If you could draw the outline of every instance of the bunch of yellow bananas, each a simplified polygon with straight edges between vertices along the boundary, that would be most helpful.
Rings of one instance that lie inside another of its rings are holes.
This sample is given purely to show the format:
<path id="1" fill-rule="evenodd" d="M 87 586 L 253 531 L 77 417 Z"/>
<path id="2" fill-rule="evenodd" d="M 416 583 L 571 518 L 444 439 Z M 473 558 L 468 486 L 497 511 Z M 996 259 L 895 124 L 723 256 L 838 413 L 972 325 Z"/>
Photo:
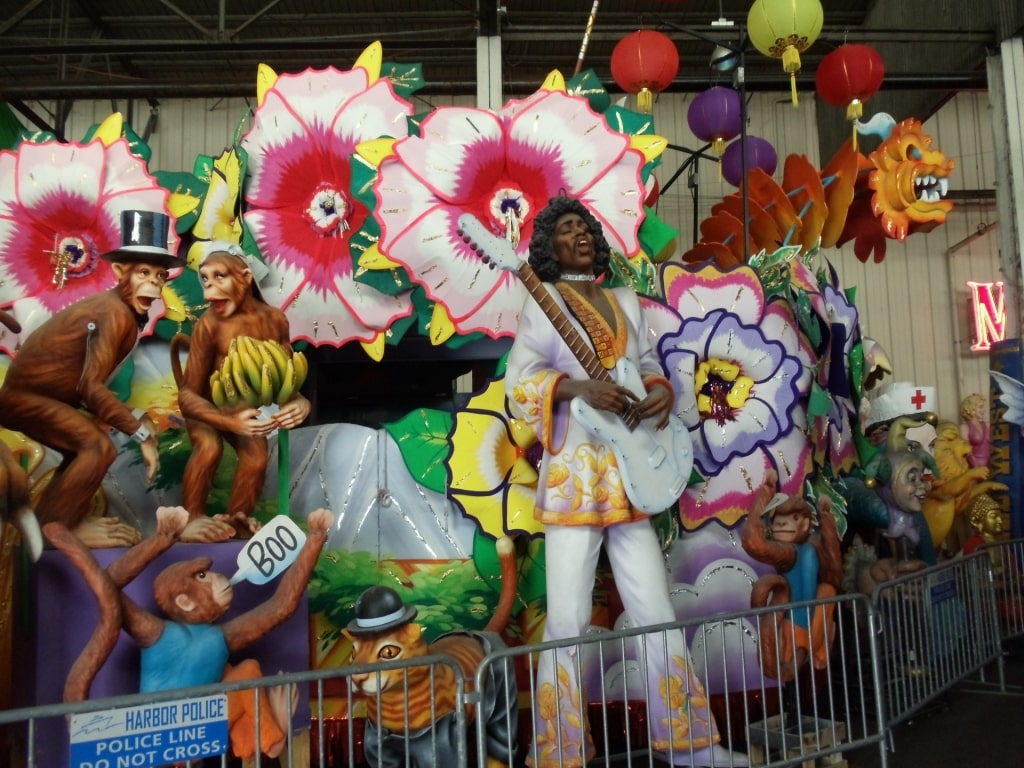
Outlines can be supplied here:
<path id="1" fill-rule="evenodd" d="M 306 378 L 308 371 L 308 361 L 301 351 L 290 352 L 275 340 L 262 340 L 247 336 L 241 336 L 231 341 L 228 352 L 220 368 L 212 373 L 210 379 L 211 396 L 215 406 L 224 407 L 246 404 L 253 407 L 267 406 L 273 403 L 284 404 L 297 394 Z"/>

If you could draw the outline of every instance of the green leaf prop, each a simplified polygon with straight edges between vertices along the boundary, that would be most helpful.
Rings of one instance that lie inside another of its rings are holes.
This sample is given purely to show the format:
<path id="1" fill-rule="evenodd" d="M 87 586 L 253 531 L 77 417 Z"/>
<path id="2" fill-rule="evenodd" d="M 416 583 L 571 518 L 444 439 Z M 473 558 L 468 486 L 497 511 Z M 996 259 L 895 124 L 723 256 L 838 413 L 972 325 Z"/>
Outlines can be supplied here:
<path id="1" fill-rule="evenodd" d="M 828 480 L 823 474 L 819 473 L 813 479 L 806 481 L 805 486 L 806 495 L 811 499 L 815 507 L 820 511 L 820 499 L 826 496 L 832 501 L 832 513 L 836 523 L 838 534 L 841 540 L 845 535 L 848 527 L 848 517 L 847 500 Z"/>
<path id="2" fill-rule="evenodd" d="M 679 231 L 662 220 L 654 210 L 645 205 L 645 216 L 638 233 L 640 243 L 644 250 L 653 261 L 658 261 L 660 256 L 672 243 L 679 236 Z"/>
<path id="3" fill-rule="evenodd" d="M 808 402 L 808 418 L 813 419 L 820 416 L 825 416 L 830 412 L 831 404 L 831 395 L 816 381 L 814 381 Z"/>
<path id="4" fill-rule="evenodd" d="M 612 250 L 610 264 L 611 274 L 608 286 L 613 287 L 629 286 L 634 292 L 650 296 L 657 296 L 656 279 L 656 271 L 653 265 L 649 261 L 639 260 L 636 266 L 615 250 Z"/>
<path id="5" fill-rule="evenodd" d="M 148 163 L 151 157 L 152 151 L 148 145 L 132 128 L 127 122 L 122 122 L 122 128 L 121 135 L 128 141 L 130 152 L 134 155 L 141 158 Z M 101 124 L 93 124 L 87 131 L 81 143 L 88 143 L 93 140 L 96 132 Z"/>
<path id="6" fill-rule="evenodd" d="M 426 112 L 420 113 L 410 116 L 407 120 L 407 125 L 408 135 L 419 137 L 421 134 L 421 124 L 432 112 L 432 110 Z"/>
<path id="7" fill-rule="evenodd" d="M 421 63 L 405 64 L 400 64 L 392 62 L 383 62 L 381 68 L 381 77 L 390 80 L 397 95 L 407 98 L 425 85 L 422 73 L 422 67 Z"/>
<path id="8" fill-rule="evenodd" d="M 207 193 L 208 183 L 199 179 L 193 174 L 181 171 L 155 171 L 154 175 L 159 185 L 174 194 L 180 194 L 198 198 L 199 202 L 193 210 L 178 217 L 175 223 L 175 230 L 180 235 L 190 232 L 198 217 L 203 196 Z"/>
<path id="9" fill-rule="evenodd" d="M 11 108 L 5 102 L 0 102 L 0 149 L 12 149 L 20 142 L 22 133 L 24 129 L 21 123 L 15 115 Z"/>
<path id="10" fill-rule="evenodd" d="M 799 327 L 807 337 L 813 349 L 819 349 L 822 342 L 822 330 L 818 316 L 813 307 L 809 296 L 804 292 L 800 292 L 795 298 L 795 312 Z"/>
<path id="11" fill-rule="evenodd" d="M 197 274 L 193 269 L 185 268 L 178 277 L 169 284 L 182 300 L 186 307 L 187 319 L 182 323 L 163 317 L 158 320 L 154 328 L 154 332 L 157 337 L 169 341 L 177 332 L 191 334 L 192 322 L 197 319 L 203 313 L 204 301 L 203 290 Z"/>
<path id="12" fill-rule="evenodd" d="M 566 90 L 569 95 L 578 96 L 586 99 L 593 110 L 600 114 L 605 112 L 611 104 L 611 98 L 596 73 L 593 69 L 586 69 L 575 75 L 566 83 Z"/>
<path id="13" fill-rule="evenodd" d="M 398 446 L 408 469 L 413 478 L 426 487 L 439 493 L 445 493 L 447 480 L 445 462 L 449 447 L 448 435 L 452 427 L 452 415 L 448 412 L 432 409 L 422 408 L 411 412 L 396 422 L 386 423 L 382 425 Z"/>
<path id="14" fill-rule="evenodd" d="M 647 135 L 655 133 L 652 115 L 646 115 L 618 106 L 612 106 L 604 114 L 607 123 L 614 130 L 627 135 Z"/>

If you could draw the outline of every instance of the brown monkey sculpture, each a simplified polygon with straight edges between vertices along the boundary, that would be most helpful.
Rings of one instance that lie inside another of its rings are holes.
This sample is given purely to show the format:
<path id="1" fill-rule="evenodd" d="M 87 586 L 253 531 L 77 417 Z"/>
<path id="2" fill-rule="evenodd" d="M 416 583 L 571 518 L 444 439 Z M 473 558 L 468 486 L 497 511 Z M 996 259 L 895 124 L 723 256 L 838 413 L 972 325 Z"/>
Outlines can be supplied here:
<path id="1" fill-rule="evenodd" d="M 121 591 L 122 625 L 142 649 L 140 692 L 159 691 L 229 680 L 251 679 L 263 676 L 257 661 L 248 659 L 235 666 L 228 663 L 229 656 L 252 643 L 292 616 L 299 604 L 334 519 L 330 512 L 321 508 L 309 514 L 307 539 L 294 563 L 285 571 L 274 594 L 261 604 L 223 623 L 216 623 L 232 605 L 233 590 L 227 576 L 211 571 L 211 559 L 202 557 L 169 565 L 154 580 L 154 597 L 165 617 L 153 615 Z M 274 758 L 285 748 L 296 692 L 280 686 L 259 691 L 259 735 L 256 731 L 257 700 L 252 691 L 228 692 L 229 724 L 233 754 L 246 760 L 259 751 Z M 115 583 L 121 586 L 170 545 L 185 526 L 187 515 L 176 518 L 175 535 L 146 539 L 107 569 Z"/>
<path id="2" fill-rule="evenodd" d="M 67 702 L 86 699 L 93 680 L 113 648 L 122 627 L 141 648 L 140 693 L 210 684 L 220 681 L 252 679 L 264 676 L 257 661 L 249 659 L 232 666 L 228 657 L 251 644 L 291 617 L 298 607 L 334 518 L 330 512 L 320 508 L 309 515 L 307 539 L 270 598 L 240 615 L 218 624 L 232 605 L 233 589 L 227 576 L 211 571 L 211 559 L 203 557 L 171 564 L 158 574 L 153 585 L 155 600 L 164 616 L 155 615 L 136 603 L 122 589 L 179 539 L 190 518 L 184 507 L 161 507 L 156 510 L 157 527 L 154 533 L 126 551 L 103 571 L 89 550 L 60 523 L 48 523 L 43 529 L 49 539 L 79 569 L 100 605 L 100 621 L 69 674 L 63 695 Z M 228 716 L 232 750 L 235 756 L 248 760 L 258 751 L 275 758 L 285 746 L 298 691 L 285 686 L 274 686 L 266 689 L 228 692 Z M 259 699 L 259 731 L 257 735 L 257 695 Z"/>
<path id="3" fill-rule="evenodd" d="M 142 537 L 138 531 L 114 518 L 88 518 L 90 504 L 118 450 L 98 421 L 138 440 L 150 483 L 158 471 L 159 459 L 154 423 L 146 414 L 134 411 L 116 397 L 106 384 L 134 350 L 151 308 L 169 277 L 168 270 L 184 263 L 166 249 L 170 219 L 165 214 L 145 211 L 122 212 L 122 246 L 105 256 L 119 282 L 114 288 L 79 301 L 60 311 L 28 336 L 12 360 L 0 392 L 0 426 L 16 430 L 61 454 L 62 460 L 39 499 L 35 512 L 41 524 L 61 522 L 92 548 L 133 545 Z"/>
<path id="4" fill-rule="evenodd" d="M 257 408 L 244 405 L 220 408 L 212 401 L 210 375 L 222 365 L 233 339 L 242 336 L 278 341 L 290 354 L 289 324 L 284 313 L 262 300 L 253 270 L 266 267 L 233 244 L 213 245 L 197 269 L 209 308 L 194 325 L 191 337 L 176 336 L 171 343 L 171 364 L 179 390 L 178 400 L 193 448 L 182 481 L 182 502 L 190 514 L 190 522 L 182 536 L 182 541 L 207 542 L 224 540 L 234 535 L 250 536 L 259 526 L 251 516 L 264 486 L 268 456 L 268 437 L 276 428 L 289 429 L 299 426 L 310 413 L 310 402 L 298 392 L 271 417 L 264 417 Z M 226 441 L 235 449 L 238 459 L 227 508 L 224 516 L 207 517 L 206 504 Z M 189 351 L 186 369 L 182 372 L 177 350 L 187 342 Z"/>
<path id="5" fill-rule="evenodd" d="M 762 516 L 775 496 L 777 475 L 770 470 L 741 531 L 741 542 L 748 554 L 760 561 L 775 567 L 778 573 L 760 577 L 753 585 L 750 602 L 752 608 L 822 599 L 836 595 L 842 583 L 842 566 L 839 537 L 831 511 L 831 501 L 825 496 L 819 500 L 819 531 L 814 530 L 812 508 L 802 497 L 786 497 L 768 511 L 771 520 L 770 533 L 766 531 Z M 794 680 L 799 666 L 811 660 L 816 668 L 825 668 L 834 634 L 831 630 L 834 603 L 762 614 L 759 626 L 759 642 L 762 668 L 768 676 L 784 681 Z"/>

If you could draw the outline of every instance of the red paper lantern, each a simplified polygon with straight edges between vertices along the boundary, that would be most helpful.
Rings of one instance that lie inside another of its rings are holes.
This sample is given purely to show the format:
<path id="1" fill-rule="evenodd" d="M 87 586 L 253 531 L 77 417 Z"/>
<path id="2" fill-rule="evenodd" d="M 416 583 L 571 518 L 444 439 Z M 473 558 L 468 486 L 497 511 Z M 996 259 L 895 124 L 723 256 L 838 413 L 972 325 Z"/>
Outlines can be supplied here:
<path id="1" fill-rule="evenodd" d="M 846 107 L 846 117 L 853 122 L 863 116 L 863 102 L 875 94 L 881 86 L 884 78 L 884 65 L 880 54 L 870 46 L 862 44 L 845 44 L 826 55 L 819 64 L 816 74 L 816 90 L 823 100 L 836 107 Z M 856 147 L 856 126 L 854 126 L 853 139 Z"/>
<path id="2" fill-rule="evenodd" d="M 666 34 L 653 30 L 639 30 L 624 37 L 614 48 L 611 58 L 611 70 L 614 80 L 625 92 L 637 94 L 638 110 L 649 114 L 653 107 L 653 93 L 662 91 L 671 84 L 678 70 L 679 62 L 678 51 L 673 41 Z"/>

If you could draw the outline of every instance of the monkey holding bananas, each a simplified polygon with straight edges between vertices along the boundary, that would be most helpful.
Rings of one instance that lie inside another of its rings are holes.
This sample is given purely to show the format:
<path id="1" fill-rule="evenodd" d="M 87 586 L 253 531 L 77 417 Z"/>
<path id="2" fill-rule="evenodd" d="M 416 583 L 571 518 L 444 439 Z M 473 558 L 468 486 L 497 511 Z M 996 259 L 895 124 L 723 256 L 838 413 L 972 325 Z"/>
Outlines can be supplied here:
<path id="1" fill-rule="evenodd" d="M 182 480 L 182 505 L 188 510 L 190 519 L 180 539 L 187 542 L 212 542 L 253 535 L 259 524 L 251 516 L 264 486 L 268 456 L 268 437 L 276 428 L 289 429 L 299 426 L 310 413 L 310 402 L 298 392 L 299 381 L 287 381 L 280 386 L 292 388 L 285 398 L 279 398 L 280 409 L 268 418 L 259 411 L 259 393 L 232 391 L 233 398 L 223 398 L 220 386 L 234 387 L 232 382 L 220 382 L 225 366 L 240 365 L 232 342 L 242 336 L 275 343 L 291 359 L 288 321 L 283 312 L 265 302 L 259 292 L 253 270 L 263 267 L 261 262 L 245 254 L 236 244 L 216 244 L 200 262 L 198 273 L 209 308 L 194 325 L 191 338 L 177 335 L 171 343 L 171 364 L 179 390 L 178 401 L 193 446 Z M 225 515 L 206 515 L 206 502 L 222 455 L 224 439 L 235 448 L 238 462 Z M 189 354 L 184 372 L 181 368 L 178 349 L 187 343 Z M 218 391 L 212 391 L 211 378 L 218 383 Z M 274 369 L 275 376 L 285 376 L 285 371 Z"/>

